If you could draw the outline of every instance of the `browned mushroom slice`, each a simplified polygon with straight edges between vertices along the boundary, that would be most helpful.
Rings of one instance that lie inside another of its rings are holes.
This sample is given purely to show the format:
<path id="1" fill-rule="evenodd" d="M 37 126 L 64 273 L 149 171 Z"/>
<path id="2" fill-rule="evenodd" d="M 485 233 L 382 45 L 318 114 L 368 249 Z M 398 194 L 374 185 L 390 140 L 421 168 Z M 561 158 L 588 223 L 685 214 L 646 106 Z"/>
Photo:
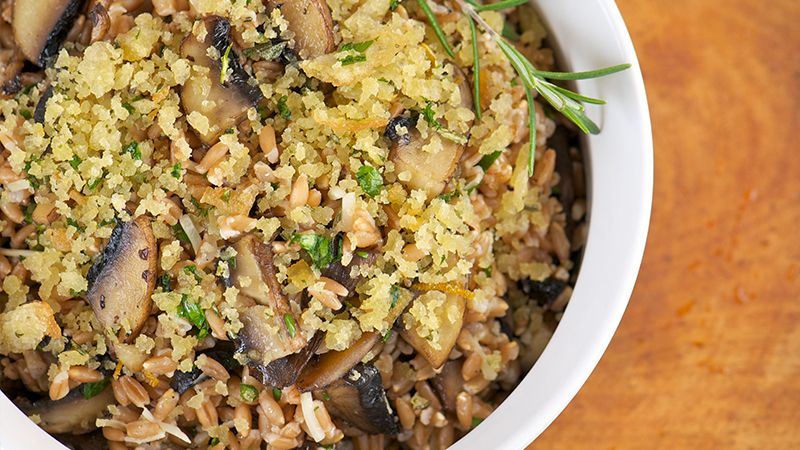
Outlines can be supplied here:
<path id="1" fill-rule="evenodd" d="M 96 429 L 95 421 L 105 413 L 107 408 L 114 400 L 113 390 L 107 386 L 102 392 L 88 399 L 83 396 L 82 389 L 75 389 L 62 399 L 54 401 L 48 399 L 31 403 L 18 403 L 19 408 L 28 415 L 38 415 L 40 419 L 39 426 L 49 433 L 57 434 L 61 433 L 76 434 L 84 434 Z"/>
<path id="2" fill-rule="evenodd" d="M 374 347 L 381 336 L 376 332 L 366 332 L 358 340 L 342 351 L 330 351 L 315 358 L 307 365 L 295 384 L 302 392 L 315 390 L 325 387 L 341 377 L 362 360 Z M 396 320 L 414 298 L 413 294 L 405 289 L 398 288 L 394 304 L 387 315 L 387 321 L 390 329 Z"/>
<path id="3" fill-rule="evenodd" d="M 298 352 L 275 360 L 266 365 L 252 364 L 260 376 L 262 384 L 278 387 L 286 387 L 294 384 L 312 357 L 322 341 L 323 335 L 321 332 L 317 332 L 310 342 L 302 349 Z"/>
<path id="4" fill-rule="evenodd" d="M 13 18 L 12 23 L 14 35 L 17 44 L 27 59 L 40 66 L 44 66 L 56 55 L 80 10 L 84 6 L 85 0 L 16 0 L 13 5 Z"/>
<path id="5" fill-rule="evenodd" d="M 333 22 L 331 16 L 330 10 L 325 0 L 269 0 L 268 4 L 279 7 L 288 24 L 288 30 L 292 32 L 295 44 L 294 49 L 302 59 L 311 59 L 332 52 L 334 48 Z"/>
<path id="6" fill-rule="evenodd" d="M 339 283 L 347 289 L 349 293 L 354 293 L 357 286 L 364 278 L 360 275 L 352 276 L 351 274 L 354 267 L 365 265 L 370 266 L 374 265 L 377 258 L 377 251 L 368 249 L 365 255 L 354 254 L 350 264 L 346 266 L 342 265 L 341 261 L 337 261 L 322 269 L 320 274 Z"/>
<path id="7" fill-rule="evenodd" d="M 420 334 L 417 322 L 413 316 L 408 313 L 403 316 L 404 324 L 401 335 L 411 346 L 427 360 L 434 369 L 441 367 L 446 361 L 456 342 L 462 328 L 466 301 L 462 297 L 447 293 L 444 305 L 435 308 L 431 306 L 425 309 L 430 313 L 436 315 L 439 327 L 430 334 L 424 336 Z M 431 297 L 421 296 L 416 301 L 428 302 Z"/>
<path id="8" fill-rule="evenodd" d="M 369 332 L 365 334 L 344 351 L 330 351 L 311 361 L 297 380 L 296 385 L 301 392 L 312 391 L 327 386 L 343 376 L 362 360 L 374 346 L 378 342 L 379 334 L 375 332 Z"/>
<path id="9" fill-rule="evenodd" d="M 237 337 L 239 345 L 239 352 L 244 354 L 248 358 L 250 365 L 256 367 L 265 366 L 278 359 L 295 353 L 305 347 L 307 343 L 300 331 L 291 312 L 281 313 L 276 313 L 274 309 L 261 305 L 254 305 L 241 312 L 239 317 L 243 325 Z"/>
<path id="10" fill-rule="evenodd" d="M 379 370 L 372 365 L 359 363 L 343 377 L 327 387 L 314 393 L 315 398 L 322 400 L 334 420 L 345 426 L 353 426 L 368 434 L 377 434 L 394 435 L 399 432 L 398 419 L 388 403 Z"/>
<path id="11" fill-rule="evenodd" d="M 429 127 L 427 138 L 423 139 L 416 127 L 418 118 L 407 116 L 397 116 L 386 126 L 385 135 L 391 142 L 389 158 L 394 164 L 397 175 L 405 172 L 405 176 L 399 176 L 400 182 L 410 189 L 426 191 L 430 199 L 442 193 L 448 182 L 454 174 L 464 149 L 464 145 L 444 137 L 440 137 L 441 147 L 437 152 L 426 148 L 432 141 L 435 131 Z M 463 106 L 472 110 L 473 102 L 470 86 L 463 72 L 457 66 L 452 65 L 456 72 Z M 405 128 L 405 133 L 400 133 L 401 128 Z"/>
<path id="12" fill-rule="evenodd" d="M 157 249 L 150 222 L 144 215 L 130 222 L 120 223 L 115 227 L 105 248 L 87 274 L 89 285 L 87 296 L 97 318 L 107 331 L 115 333 L 120 329 L 122 341 L 131 342 L 141 329 L 150 313 L 152 302 L 151 295 L 155 286 L 157 255 Z"/>
<path id="13" fill-rule="evenodd" d="M 216 16 L 212 16 L 205 19 L 207 35 L 203 41 L 199 41 L 193 34 L 187 35 L 181 46 L 181 56 L 207 69 L 207 73 L 200 73 L 195 70 L 183 86 L 181 93 L 181 101 L 186 114 L 199 113 L 208 120 L 208 127 L 194 127 L 202 142 L 210 145 L 226 130 L 235 126 L 246 117 L 247 110 L 258 105 L 263 97 L 256 83 L 247 73 L 241 64 L 230 35 L 231 25 L 226 19 Z M 212 47 L 220 59 L 209 58 L 209 51 Z M 225 74 L 221 76 L 222 68 L 226 68 Z"/>
<path id="14" fill-rule="evenodd" d="M 452 360 L 445 363 L 440 373 L 433 378 L 430 384 L 436 392 L 446 411 L 454 414 L 456 405 L 456 396 L 463 390 L 464 380 L 461 371 L 462 363 L 457 360 Z"/>
<path id="15" fill-rule="evenodd" d="M 276 277 L 276 270 L 273 263 L 273 255 L 271 245 L 267 244 L 256 234 L 248 234 L 236 242 L 233 246 L 237 253 L 235 267 L 231 271 L 234 286 L 238 289 L 240 293 L 252 298 L 259 304 L 270 306 L 278 313 L 283 313 L 289 311 L 288 300 L 283 293 L 282 288 Z"/>

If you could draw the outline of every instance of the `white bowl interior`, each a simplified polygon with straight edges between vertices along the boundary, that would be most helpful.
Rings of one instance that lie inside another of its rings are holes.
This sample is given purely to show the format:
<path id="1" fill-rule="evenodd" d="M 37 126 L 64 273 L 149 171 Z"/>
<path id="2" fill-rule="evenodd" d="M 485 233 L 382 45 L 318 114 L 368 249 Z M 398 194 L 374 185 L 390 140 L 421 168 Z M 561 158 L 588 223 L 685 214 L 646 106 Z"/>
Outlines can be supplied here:
<path id="1" fill-rule="evenodd" d="M 577 82 L 577 87 L 582 94 L 605 99 L 609 104 L 601 107 L 587 107 L 589 116 L 601 126 L 603 133 L 585 138 L 585 152 L 590 203 L 589 235 L 573 296 L 550 342 L 536 364 L 500 407 L 474 430 L 454 445 L 453 450 L 480 449 L 520 449 L 525 447 L 551 423 L 573 398 L 599 361 L 620 321 L 635 283 L 644 249 L 651 210 L 653 175 L 653 154 L 651 128 L 643 79 L 631 40 L 619 11 L 612 0 L 532 0 L 547 27 L 563 68 L 573 70 L 588 70 L 627 62 L 633 65 L 628 71 L 604 78 Z"/>
<path id="2" fill-rule="evenodd" d="M 523 449 L 550 424 L 574 396 L 596 365 L 607 346 L 621 318 L 635 282 L 644 248 L 650 214 L 653 181 L 652 140 L 644 86 L 633 46 L 619 11 L 612 0 L 533 0 L 548 27 L 564 68 L 584 70 L 626 62 L 634 64 L 630 70 L 610 77 L 576 83 L 581 93 L 609 100 L 609 105 L 590 108 L 589 115 L 604 129 L 600 135 L 587 137 L 587 180 L 591 197 L 589 236 L 573 297 L 552 339 L 537 363 L 503 404 L 474 431 L 455 444 L 452 449 Z M 0 450 L 64 448 L 54 439 L 42 431 L 12 404 L 5 395 L 0 394 Z"/>

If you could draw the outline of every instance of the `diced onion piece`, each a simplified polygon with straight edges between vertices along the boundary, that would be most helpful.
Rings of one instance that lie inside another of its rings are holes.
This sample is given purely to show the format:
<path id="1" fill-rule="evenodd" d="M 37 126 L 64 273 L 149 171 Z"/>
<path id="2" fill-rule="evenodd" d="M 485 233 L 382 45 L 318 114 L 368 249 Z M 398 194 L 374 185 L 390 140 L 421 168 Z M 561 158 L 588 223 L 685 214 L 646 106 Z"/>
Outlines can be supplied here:
<path id="1" fill-rule="evenodd" d="M 199 233 L 193 223 L 191 219 L 188 215 L 185 214 L 180 217 L 179 222 L 181 226 L 186 234 L 192 246 L 195 255 L 199 254 L 201 242 L 201 238 Z"/>
<path id="2" fill-rule="evenodd" d="M 345 194 L 342 198 L 341 225 L 342 231 L 351 231 L 353 226 L 354 219 L 355 213 L 355 193 L 350 192 Z"/>
<path id="3" fill-rule="evenodd" d="M 9 191 L 13 192 L 22 191 L 31 188 L 30 182 L 26 179 L 21 179 L 7 184 L 6 187 Z"/>
<path id="4" fill-rule="evenodd" d="M 315 407 L 313 398 L 311 392 L 305 392 L 300 395 L 301 404 L 301 408 L 304 420 L 307 426 L 309 434 L 315 442 L 321 442 L 325 437 L 325 433 L 320 424 L 314 410 Z"/>

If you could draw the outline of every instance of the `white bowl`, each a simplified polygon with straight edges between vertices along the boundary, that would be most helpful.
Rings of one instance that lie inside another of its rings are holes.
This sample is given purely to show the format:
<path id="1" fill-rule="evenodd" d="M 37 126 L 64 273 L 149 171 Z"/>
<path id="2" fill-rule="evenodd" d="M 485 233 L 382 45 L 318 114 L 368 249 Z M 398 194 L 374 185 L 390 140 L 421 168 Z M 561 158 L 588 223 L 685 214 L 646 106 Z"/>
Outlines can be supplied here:
<path id="1" fill-rule="evenodd" d="M 633 45 L 622 18 L 613 0 L 533 0 L 549 30 L 564 69 L 585 70 L 627 62 L 633 65 L 628 71 L 605 78 L 577 82 L 580 93 L 605 99 L 610 103 L 602 107 L 590 107 L 589 115 L 602 127 L 602 134 L 586 138 L 590 216 L 588 241 L 572 299 L 550 342 L 536 364 L 502 405 L 474 430 L 454 445 L 453 450 L 480 449 L 522 449 L 540 434 L 568 404 L 591 373 L 605 350 L 620 321 L 634 285 L 644 249 L 652 201 L 653 155 L 651 131 L 644 85 Z M 64 449 L 57 441 L 41 430 L 13 405 L 4 395 L 0 394 L 0 450 L 40 449 Z"/>

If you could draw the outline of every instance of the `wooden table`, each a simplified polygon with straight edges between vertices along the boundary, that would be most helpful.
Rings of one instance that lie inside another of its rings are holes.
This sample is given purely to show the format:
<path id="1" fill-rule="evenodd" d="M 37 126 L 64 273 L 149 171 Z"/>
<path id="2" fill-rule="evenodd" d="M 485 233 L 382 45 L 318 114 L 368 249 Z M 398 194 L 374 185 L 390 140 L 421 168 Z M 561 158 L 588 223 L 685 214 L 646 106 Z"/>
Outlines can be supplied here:
<path id="1" fill-rule="evenodd" d="M 629 308 L 605 356 L 577 397 L 531 449 L 800 449 L 800 0 L 618 0 L 638 51 L 648 89 L 655 139 L 655 193 L 650 235 L 641 273 Z"/>

